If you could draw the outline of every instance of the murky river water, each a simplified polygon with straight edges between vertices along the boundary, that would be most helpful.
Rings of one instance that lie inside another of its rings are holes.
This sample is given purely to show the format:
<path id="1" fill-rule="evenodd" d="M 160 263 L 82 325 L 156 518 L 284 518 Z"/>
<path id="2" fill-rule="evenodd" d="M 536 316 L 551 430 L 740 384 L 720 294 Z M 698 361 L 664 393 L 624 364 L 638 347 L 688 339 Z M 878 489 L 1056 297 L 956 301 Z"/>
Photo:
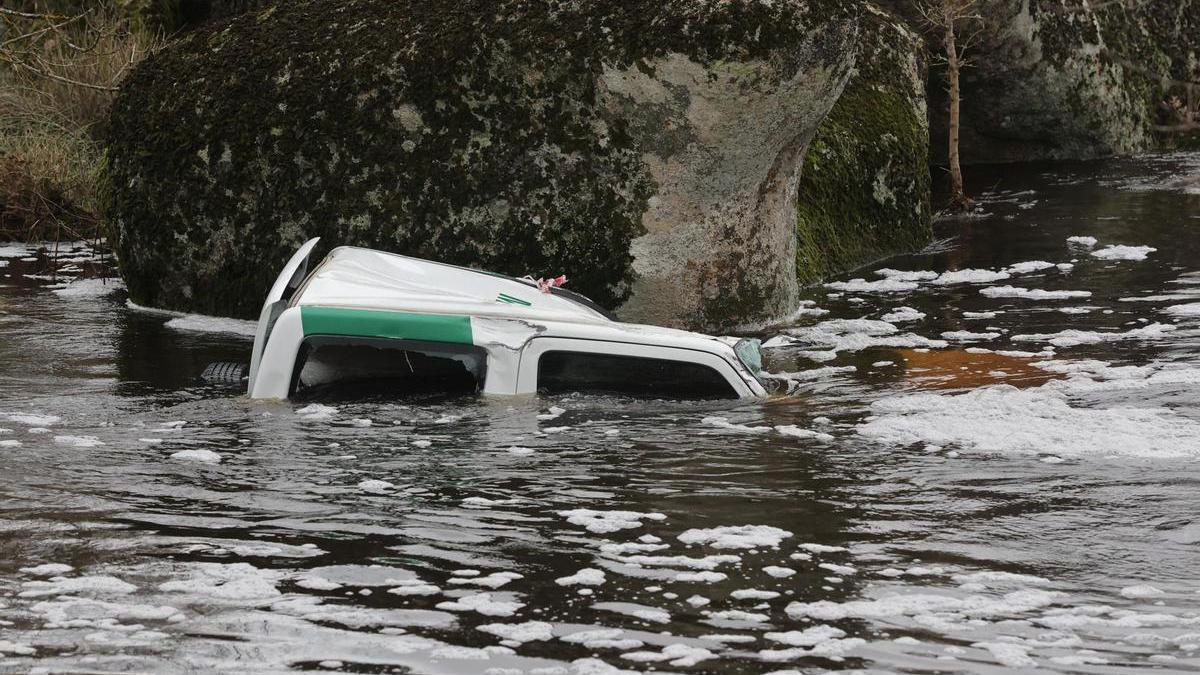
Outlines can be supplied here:
<path id="1" fill-rule="evenodd" d="M 128 309 L 123 294 L 99 283 L 60 285 L 90 264 L 77 252 L 59 252 L 64 277 L 46 279 L 47 256 L 4 247 L 0 270 L 0 672 L 232 672 L 605 673 L 620 670 L 720 673 L 813 672 L 842 669 L 912 673 L 1200 671 L 1200 300 L 1200 190 L 1174 181 L 1200 172 L 1200 155 L 975 173 L 973 184 L 989 186 L 982 218 L 939 226 L 939 243 L 923 254 L 887 261 L 840 284 L 814 289 L 792 326 L 765 328 L 768 367 L 793 393 L 763 403 L 646 402 L 591 396 L 528 400 L 434 399 L 396 403 L 338 403 L 326 408 L 250 401 L 234 392 L 195 385 L 194 377 L 209 360 L 245 360 L 244 337 L 196 330 L 224 325 Z"/>

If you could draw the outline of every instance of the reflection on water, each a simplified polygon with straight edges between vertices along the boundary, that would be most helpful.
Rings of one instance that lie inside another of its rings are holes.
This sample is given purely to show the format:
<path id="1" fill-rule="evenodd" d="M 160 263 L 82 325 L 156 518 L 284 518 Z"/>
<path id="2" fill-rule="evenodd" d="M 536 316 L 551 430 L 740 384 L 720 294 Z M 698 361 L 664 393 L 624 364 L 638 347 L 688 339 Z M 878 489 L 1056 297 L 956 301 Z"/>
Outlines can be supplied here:
<path id="1" fill-rule="evenodd" d="M 686 403 L 589 396 L 305 404 L 255 402 L 193 380 L 208 361 L 245 359 L 244 337 L 169 329 L 166 316 L 129 309 L 110 285 L 61 284 L 97 266 L 77 250 L 46 280 L 47 257 L 0 246 L 0 388 L 0 444 L 6 475 L 0 491 L 0 672 L 194 672 L 332 670 L 352 672 L 553 673 L 659 672 L 758 673 L 860 668 L 912 672 L 985 672 L 1036 667 L 1063 672 L 1200 670 L 1199 474 L 1200 314 L 1186 306 L 1200 302 L 1200 197 L 1176 182 L 1200 166 L 1196 155 L 1143 160 L 1002 170 L 969 178 L 992 188 L 983 201 L 988 217 L 941 225 L 937 247 L 856 273 L 870 291 L 813 288 L 794 325 L 764 331 L 768 367 L 793 393 L 764 402 Z M 1157 248 L 1144 260 L 1104 260 L 1066 238 Z"/>

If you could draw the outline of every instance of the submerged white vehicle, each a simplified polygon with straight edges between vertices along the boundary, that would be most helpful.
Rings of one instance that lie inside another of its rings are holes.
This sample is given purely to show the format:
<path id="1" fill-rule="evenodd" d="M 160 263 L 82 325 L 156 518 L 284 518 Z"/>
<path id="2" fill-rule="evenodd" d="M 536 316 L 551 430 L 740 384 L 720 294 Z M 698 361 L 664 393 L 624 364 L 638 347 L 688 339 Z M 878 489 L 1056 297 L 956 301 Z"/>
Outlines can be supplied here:
<path id="1" fill-rule="evenodd" d="M 715 337 L 667 328 L 621 323 L 583 296 L 558 288 L 540 288 L 535 282 L 363 248 L 337 247 L 308 273 L 308 259 L 319 239 L 306 242 L 286 265 L 267 296 L 258 323 L 248 375 L 248 394 L 257 399 L 313 398 L 335 391 L 388 396 L 423 391 L 508 395 L 592 391 L 676 398 L 747 398 L 767 395 L 758 375 L 760 368 L 758 340 Z"/>

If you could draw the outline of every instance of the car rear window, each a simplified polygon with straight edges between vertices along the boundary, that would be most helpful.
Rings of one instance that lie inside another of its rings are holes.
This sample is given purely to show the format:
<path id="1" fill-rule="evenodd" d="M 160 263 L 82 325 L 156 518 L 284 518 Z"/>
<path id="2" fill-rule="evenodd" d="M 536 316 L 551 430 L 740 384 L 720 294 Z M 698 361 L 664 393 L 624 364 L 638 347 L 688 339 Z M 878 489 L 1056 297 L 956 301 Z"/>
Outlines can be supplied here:
<path id="1" fill-rule="evenodd" d="M 310 336 L 304 340 L 298 353 L 290 397 L 297 399 L 353 399 L 428 394 L 462 395 L 476 393 L 482 388 L 486 370 L 486 351 L 477 346 L 435 342 L 342 336 Z"/>

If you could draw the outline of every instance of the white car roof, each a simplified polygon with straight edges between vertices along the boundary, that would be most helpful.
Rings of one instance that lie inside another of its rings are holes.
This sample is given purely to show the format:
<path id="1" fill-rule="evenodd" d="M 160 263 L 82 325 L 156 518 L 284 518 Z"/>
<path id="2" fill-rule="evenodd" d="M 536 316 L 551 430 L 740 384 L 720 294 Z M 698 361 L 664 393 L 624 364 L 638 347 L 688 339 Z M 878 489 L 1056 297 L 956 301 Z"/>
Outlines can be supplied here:
<path id="1" fill-rule="evenodd" d="M 542 292 L 534 285 L 495 274 L 363 248 L 340 247 L 333 250 L 314 271 L 292 300 L 292 305 L 355 308 L 578 323 L 613 323 L 599 311 L 567 298 Z"/>

